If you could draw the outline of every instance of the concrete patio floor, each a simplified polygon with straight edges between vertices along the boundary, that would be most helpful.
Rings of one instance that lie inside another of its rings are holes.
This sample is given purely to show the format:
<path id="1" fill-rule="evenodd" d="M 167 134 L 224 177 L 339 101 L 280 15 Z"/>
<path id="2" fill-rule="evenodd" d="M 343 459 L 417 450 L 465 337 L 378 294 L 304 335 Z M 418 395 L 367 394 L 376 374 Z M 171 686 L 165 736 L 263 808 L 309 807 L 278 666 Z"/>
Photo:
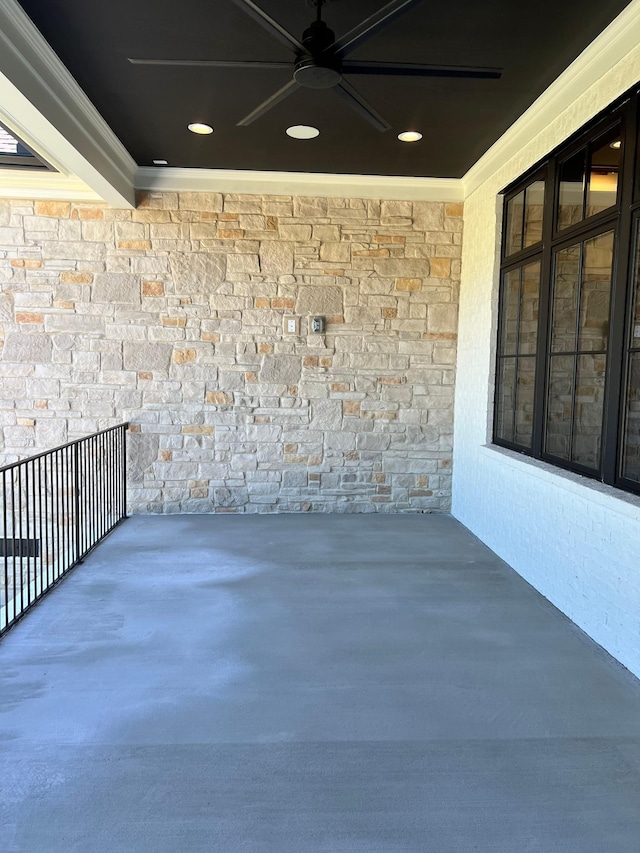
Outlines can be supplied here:
<path id="1" fill-rule="evenodd" d="M 413 515 L 147 516 L 131 518 L 0 642 L 0 847 L 4 853 L 307 853 L 472 853 L 637 853 L 640 849 L 640 684 L 450 517 Z"/>

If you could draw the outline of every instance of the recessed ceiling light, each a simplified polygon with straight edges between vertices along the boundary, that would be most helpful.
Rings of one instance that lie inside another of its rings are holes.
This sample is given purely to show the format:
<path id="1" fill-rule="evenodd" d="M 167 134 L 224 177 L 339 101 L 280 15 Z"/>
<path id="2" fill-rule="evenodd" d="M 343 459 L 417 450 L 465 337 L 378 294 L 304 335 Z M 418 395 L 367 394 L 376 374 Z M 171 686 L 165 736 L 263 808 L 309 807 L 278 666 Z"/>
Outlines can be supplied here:
<path id="1" fill-rule="evenodd" d="M 153 161 L 154 165 L 168 165 L 168 161 L 164 159 L 154 159 Z"/>
<path id="2" fill-rule="evenodd" d="M 210 134 L 214 132 L 212 127 L 208 125 L 203 123 L 196 122 L 188 124 L 188 128 L 191 132 L 202 135 L 206 135 Z"/>
<path id="3" fill-rule="evenodd" d="M 295 125 L 286 129 L 286 134 L 293 138 L 303 140 L 312 139 L 318 136 L 320 132 L 317 128 L 311 126 L 301 125 Z"/>
<path id="4" fill-rule="evenodd" d="M 405 142 L 416 142 L 422 139 L 422 134 L 416 131 L 405 131 L 398 134 L 398 140 Z"/>
<path id="5" fill-rule="evenodd" d="M 616 140 L 609 145 L 613 149 L 620 149 L 621 147 L 621 140 Z"/>

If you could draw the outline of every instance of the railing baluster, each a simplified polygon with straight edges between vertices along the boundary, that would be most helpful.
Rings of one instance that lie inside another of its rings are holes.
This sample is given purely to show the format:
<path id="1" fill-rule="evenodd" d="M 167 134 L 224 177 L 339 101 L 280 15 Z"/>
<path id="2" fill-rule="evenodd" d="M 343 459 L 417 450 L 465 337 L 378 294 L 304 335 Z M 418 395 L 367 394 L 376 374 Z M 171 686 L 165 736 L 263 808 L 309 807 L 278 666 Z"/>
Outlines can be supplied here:
<path id="1" fill-rule="evenodd" d="M 4 630 L 9 623 L 9 577 L 8 546 L 9 538 L 7 520 L 7 471 L 2 471 L 2 503 L 3 535 L 5 544 L 3 557 L 4 569 L 4 605 L 2 605 L 2 599 L 0 599 L 0 607 L 4 606 L 4 618 L 0 623 L 0 631 Z"/>
<path id="2" fill-rule="evenodd" d="M 0 513 L 4 546 L 0 566 L 0 636 L 13 626 L 51 587 L 55 585 L 75 566 L 116 526 L 126 517 L 126 431 L 129 424 L 121 424 L 21 461 L 0 468 L 2 505 Z"/>

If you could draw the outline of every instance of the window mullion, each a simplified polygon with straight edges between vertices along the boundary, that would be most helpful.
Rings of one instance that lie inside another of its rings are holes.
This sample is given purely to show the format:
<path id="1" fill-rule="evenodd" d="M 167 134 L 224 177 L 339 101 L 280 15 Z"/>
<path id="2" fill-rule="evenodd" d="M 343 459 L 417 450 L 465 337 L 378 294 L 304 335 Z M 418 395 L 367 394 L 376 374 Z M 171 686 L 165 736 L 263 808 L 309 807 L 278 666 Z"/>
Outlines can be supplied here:
<path id="1" fill-rule="evenodd" d="M 586 241 L 581 241 L 580 246 L 576 306 L 575 339 L 575 353 L 573 357 L 572 392 L 570 422 L 570 427 L 568 460 L 570 463 L 574 461 L 573 457 L 576 413 L 576 403 L 578 376 L 578 365 L 581 353 L 580 348 L 580 340 L 581 318 L 583 294 L 583 284 Z"/>
<path id="2" fill-rule="evenodd" d="M 634 176 L 636 161 L 636 145 L 638 137 L 638 101 L 634 98 L 626 105 L 623 142 L 624 148 L 622 167 L 619 182 L 621 196 L 620 201 L 620 215 L 616 231 L 615 250 L 616 263 L 613 270 L 610 317 L 609 353 L 607 361 L 604 408 L 602 474 L 604 482 L 615 484 L 619 471 L 618 455 L 623 418 L 622 414 L 624 395 L 623 382 L 626 374 L 625 331 L 625 321 L 627 310 L 627 285 L 632 266 L 631 261 L 633 216 L 630 209 L 633 202 Z"/>
<path id="3" fill-rule="evenodd" d="M 546 392 L 548 369 L 548 344 L 550 332 L 551 296 L 553 269 L 552 244 L 557 187 L 555 158 L 551 158 L 545 176 L 545 194 L 543 218 L 543 248 L 541 264 L 541 274 L 538 309 L 538 332 L 536 356 L 534 414 L 532 453 L 534 457 L 541 458 L 543 448 L 546 401 Z"/>

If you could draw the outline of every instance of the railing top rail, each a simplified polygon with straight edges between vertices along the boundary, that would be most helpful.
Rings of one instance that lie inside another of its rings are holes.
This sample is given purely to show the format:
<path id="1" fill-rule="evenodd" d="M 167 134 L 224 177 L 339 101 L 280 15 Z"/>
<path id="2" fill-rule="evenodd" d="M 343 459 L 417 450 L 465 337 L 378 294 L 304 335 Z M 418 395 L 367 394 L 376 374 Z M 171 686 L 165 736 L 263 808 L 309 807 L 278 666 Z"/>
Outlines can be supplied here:
<path id="1" fill-rule="evenodd" d="M 104 429 L 97 432 L 66 443 L 34 455 L 4 466 L 0 466 L 0 475 L 17 467 L 30 463 L 36 460 L 53 454 L 63 449 L 77 445 L 104 434 L 123 428 L 128 428 L 130 422 L 124 422 Z"/>

